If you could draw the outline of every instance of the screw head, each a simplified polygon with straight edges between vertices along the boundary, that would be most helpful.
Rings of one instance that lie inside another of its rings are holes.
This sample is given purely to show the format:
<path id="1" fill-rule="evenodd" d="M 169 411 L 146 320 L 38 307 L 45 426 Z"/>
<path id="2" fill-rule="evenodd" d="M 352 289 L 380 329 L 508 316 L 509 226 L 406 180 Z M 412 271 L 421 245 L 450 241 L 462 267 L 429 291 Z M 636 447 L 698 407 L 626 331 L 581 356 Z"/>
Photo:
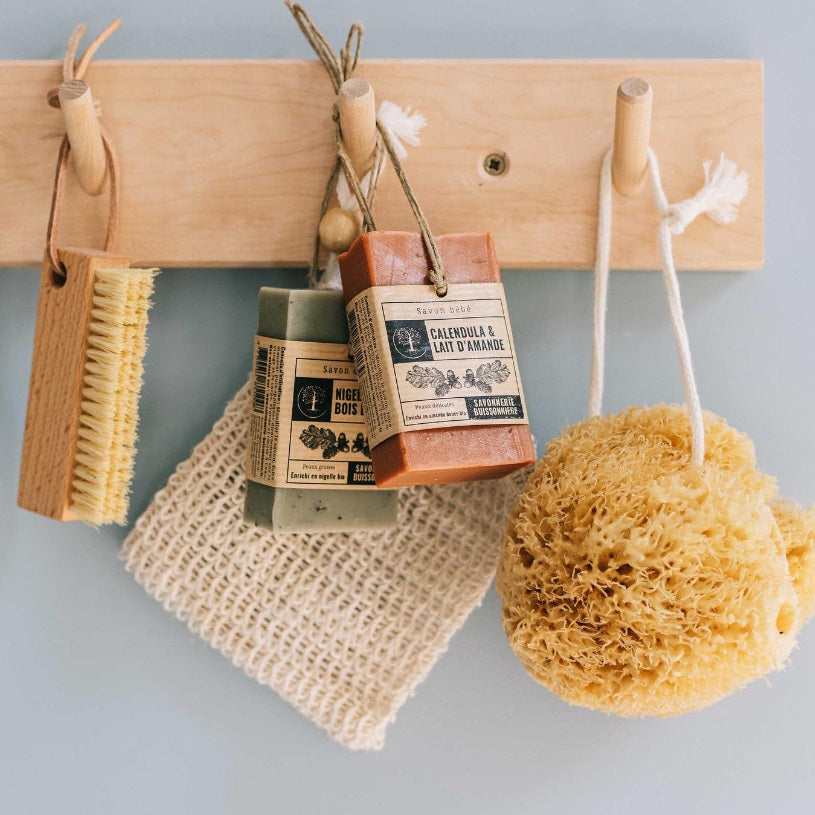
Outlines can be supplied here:
<path id="1" fill-rule="evenodd" d="M 506 154 L 502 152 L 494 152 L 489 154 L 484 158 L 483 165 L 484 171 L 491 176 L 499 176 L 505 174 L 508 169 L 508 159 Z"/>

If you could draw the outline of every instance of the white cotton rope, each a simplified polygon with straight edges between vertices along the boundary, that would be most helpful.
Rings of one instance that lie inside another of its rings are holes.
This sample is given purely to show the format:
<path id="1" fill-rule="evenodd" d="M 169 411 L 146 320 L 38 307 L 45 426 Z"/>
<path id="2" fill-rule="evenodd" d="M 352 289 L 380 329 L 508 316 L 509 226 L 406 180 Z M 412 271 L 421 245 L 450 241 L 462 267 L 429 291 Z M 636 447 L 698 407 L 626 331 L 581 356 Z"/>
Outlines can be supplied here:
<path id="1" fill-rule="evenodd" d="M 380 104 L 377 113 L 377 118 L 387 130 L 399 159 L 404 159 L 407 155 L 405 144 L 418 147 L 421 143 L 419 133 L 426 124 L 426 118 L 419 112 L 411 111 L 410 106 L 403 108 L 387 99 Z M 330 253 L 327 259 L 325 268 L 316 285 L 320 289 L 342 290 L 341 279 L 337 253 Z M 347 211 L 355 211 L 359 209 L 359 203 L 350 188 L 344 173 L 340 173 L 337 183 L 337 197 L 340 208 Z M 381 151 L 377 166 L 370 169 L 360 180 L 360 186 L 367 199 L 371 198 L 376 184 L 380 176 L 383 164 L 386 159 L 385 151 Z"/>
<path id="2" fill-rule="evenodd" d="M 705 183 L 694 196 L 676 204 L 669 204 L 662 185 L 657 157 L 653 150 L 648 150 L 648 167 L 654 200 L 660 216 L 658 243 L 662 271 L 667 294 L 672 326 L 679 356 L 685 399 L 690 418 L 692 431 L 692 460 L 697 467 L 704 463 L 705 449 L 703 414 L 694 374 L 688 336 L 683 313 L 678 280 L 673 256 L 672 235 L 679 235 L 700 215 L 706 215 L 719 224 L 731 223 L 737 217 L 737 208 L 747 193 L 748 175 L 721 154 L 715 170 L 711 161 L 703 162 Z M 593 348 L 589 393 L 589 417 L 595 417 L 601 413 L 604 378 L 606 322 L 612 215 L 612 164 L 613 150 L 609 150 L 603 160 L 600 176 L 595 270 Z"/>

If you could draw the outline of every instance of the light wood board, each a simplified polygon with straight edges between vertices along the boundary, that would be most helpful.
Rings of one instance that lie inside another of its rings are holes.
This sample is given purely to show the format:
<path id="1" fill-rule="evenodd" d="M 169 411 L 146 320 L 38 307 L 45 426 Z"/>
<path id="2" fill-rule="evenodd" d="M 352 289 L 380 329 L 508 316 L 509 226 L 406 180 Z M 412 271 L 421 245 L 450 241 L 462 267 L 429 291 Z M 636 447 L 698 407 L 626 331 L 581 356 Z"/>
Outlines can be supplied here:
<path id="1" fill-rule="evenodd" d="M 654 95 L 651 144 L 660 158 L 666 190 L 671 201 L 690 196 L 702 182 L 701 162 L 724 153 L 750 174 L 750 190 L 735 224 L 723 228 L 702 217 L 676 243 L 677 266 L 689 269 L 754 269 L 763 265 L 763 66 L 756 60 L 416 60 L 368 60 L 356 72 L 373 83 L 378 97 L 416 108 L 429 119 L 419 148 L 412 148 L 405 167 L 435 232 L 492 231 L 504 268 L 588 268 L 593 264 L 597 177 L 602 155 L 611 143 L 616 87 L 627 76 L 642 76 L 652 84 Z M 122 225 L 119 249 L 140 263 L 163 266 L 280 266 L 305 264 L 309 259 L 319 206 L 332 157 L 331 85 L 316 61 L 98 61 L 86 75 L 121 158 Z M 4 82 L 0 91 L 0 266 L 35 266 L 41 261 L 54 167 L 62 129 L 61 113 L 47 106 L 44 95 L 61 78 L 58 62 L 0 62 Z M 647 186 L 637 197 L 615 199 L 612 263 L 617 268 L 655 268 L 657 261 L 654 212 Z M 107 203 L 104 195 L 93 200 L 70 177 L 60 243 L 95 245 L 102 240 Z M 385 172 L 375 205 L 378 229 L 415 229 L 393 173 Z M 493 178 L 483 171 L 484 157 L 496 150 L 508 154 L 509 172 Z"/>

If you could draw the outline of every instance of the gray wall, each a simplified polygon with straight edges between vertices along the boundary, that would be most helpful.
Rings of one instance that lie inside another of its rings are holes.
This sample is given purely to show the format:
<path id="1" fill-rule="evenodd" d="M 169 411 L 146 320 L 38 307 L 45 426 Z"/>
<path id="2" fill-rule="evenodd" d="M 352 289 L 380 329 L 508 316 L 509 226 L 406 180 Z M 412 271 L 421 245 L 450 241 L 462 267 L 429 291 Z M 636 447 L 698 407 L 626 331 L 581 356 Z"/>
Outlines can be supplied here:
<path id="1" fill-rule="evenodd" d="M 647 813 L 812 811 L 815 623 L 805 629 L 790 668 L 700 713 L 665 721 L 627 721 L 568 706 L 528 679 L 505 644 L 494 592 L 473 615 L 415 698 L 406 703 L 381 754 L 353 754 L 338 747 L 269 690 L 254 684 L 160 609 L 124 571 L 116 556 L 125 530 L 61 526 L 14 508 L 36 295 L 35 270 L 0 270 L 0 643 L 0 812 L 9 813 L 442 812 L 446 813 L 609 812 Z M 557 3 L 416 0 L 413 4 L 363 0 L 319 4 L 310 7 L 335 45 L 353 18 L 363 18 L 369 32 L 364 52 L 371 57 L 754 57 L 766 59 L 766 269 L 748 274 L 687 273 L 681 279 L 702 402 L 754 437 L 763 469 L 777 475 L 784 495 L 814 502 L 812 413 L 815 406 L 812 234 L 813 118 L 811 91 L 815 6 L 803 0 L 733 2 L 630 0 Z M 171 270 L 159 277 L 142 409 L 143 427 L 133 500 L 133 518 L 207 430 L 244 378 L 257 289 L 262 284 L 300 285 L 301 272 Z M 126 22 L 103 55 L 122 57 L 310 57 L 281 3 L 264 0 L 119 0 L 4 0 L 0 9 L 0 58 L 57 58 L 74 23 L 85 20 L 94 32 L 118 13 Z M 505 279 L 530 402 L 535 403 L 534 432 L 543 441 L 582 416 L 586 400 L 591 300 L 590 273 L 507 271 Z M 611 280 L 607 407 L 682 398 L 659 274 L 618 273 Z"/>

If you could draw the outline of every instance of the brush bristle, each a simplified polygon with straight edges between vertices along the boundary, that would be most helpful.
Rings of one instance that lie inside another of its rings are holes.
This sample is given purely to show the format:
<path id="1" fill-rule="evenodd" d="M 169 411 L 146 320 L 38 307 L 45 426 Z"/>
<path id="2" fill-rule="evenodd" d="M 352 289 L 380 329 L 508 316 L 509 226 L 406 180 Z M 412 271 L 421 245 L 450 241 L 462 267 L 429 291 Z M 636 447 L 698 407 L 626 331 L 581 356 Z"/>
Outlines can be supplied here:
<path id="1" fill-rule="evenodd" d="M 146 331 L 156 269 L 115 268 L 97 271 L 95 275 L 91 315 L 89 325 L 76 454 L 72 481 L 71 508 L 81 519 L 95 526 L 108 523 L 125 524 L 134 462 L 139 397 L 142 381 L 142 363 L 146 347 Z"/>

